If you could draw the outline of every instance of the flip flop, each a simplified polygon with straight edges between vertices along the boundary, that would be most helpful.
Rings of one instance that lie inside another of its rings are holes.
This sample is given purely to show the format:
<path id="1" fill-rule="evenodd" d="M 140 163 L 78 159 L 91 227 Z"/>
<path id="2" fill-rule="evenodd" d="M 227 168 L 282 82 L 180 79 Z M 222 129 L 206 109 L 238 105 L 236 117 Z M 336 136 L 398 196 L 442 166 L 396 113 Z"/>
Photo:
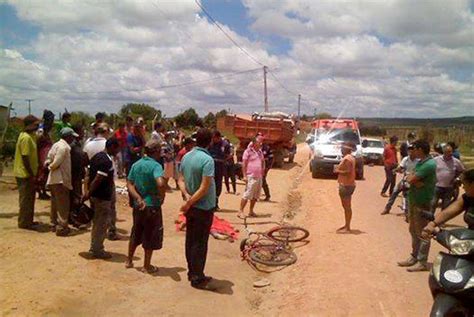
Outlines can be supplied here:
<path id="1" fill-rule="evenodd" d="M 155 266 L 152 265 L 151 264 L 149 269 L 145 269 L 144 267 L 140 270 L 144 273 L 153 274 L 158 272 L 159 270 L 159 268 Z"/>
<path id="2" fill-rule="evenodd" d="M 125 268 L 127 269 L 135 267 L 134 266 L 133 262 L 128 262 L 125 264 Z"/>
<path id="3" fill-rule="evenodd" d="M 250 213 L 248 216 L 248 217 L 257 218 L 259 217 L 258 214 L 254 213 Z"/>
<path id="4" fill-rule="evenodd" d="M 244 214 L 242 213 L 238 213 L 237 217 L 241 219 L 245 219 L 246 218 Z"/>

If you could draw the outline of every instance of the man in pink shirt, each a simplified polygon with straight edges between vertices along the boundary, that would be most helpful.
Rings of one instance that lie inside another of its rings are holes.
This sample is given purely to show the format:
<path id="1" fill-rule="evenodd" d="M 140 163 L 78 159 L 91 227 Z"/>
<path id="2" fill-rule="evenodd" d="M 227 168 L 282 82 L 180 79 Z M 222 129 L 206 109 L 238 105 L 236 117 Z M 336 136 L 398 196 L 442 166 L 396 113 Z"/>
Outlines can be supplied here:
<path id="1" fill-rule="evenodd" d="M 260 196 L 262 185 L 263 176 L 265 168 L 265 163 L 264 156 L 261 150 L 262 144 L 262 137 L 258 137 L 253 139 L 243 154 L 242 161 L 242 168 L 245 184 L 246 182 L 246 188 L 242 198 L 238 215 L 239 218 L 244 218 L 244 209 L 249 199 L 250 201 L 250 206 L 249 217 L 256 217 L 254 210 L 255 205 Z"/>

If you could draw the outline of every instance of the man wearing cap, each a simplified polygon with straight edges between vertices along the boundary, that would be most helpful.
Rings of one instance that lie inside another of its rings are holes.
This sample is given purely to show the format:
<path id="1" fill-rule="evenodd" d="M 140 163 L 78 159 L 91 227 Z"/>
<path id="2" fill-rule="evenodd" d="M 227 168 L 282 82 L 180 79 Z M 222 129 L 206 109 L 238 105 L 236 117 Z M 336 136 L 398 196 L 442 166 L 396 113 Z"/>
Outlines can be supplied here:
<path id="1" fill-rule="evenodd" d="M 95 137 L 87 141 L 84 147 L 84 151 L 87 155 L 89 161 L 98 153 L 104 151 L 106 147 L 106 143 L 109 132 L 109 127 L 107 123 L 101 121 L 95 124 L 94 129 Z M 115 188 L 113 191 L 112 204 L 112 208 L 108 220 L 108 240 L 118 240 L 119 238 L 116 232 L 116 203 Z M 97 113 L 96 116 L 102 113 Z"/>
<path id="2" fill-rule="evenodd" d="M 71 149 L 70 145 L 78 135 L 72 128 L 67 127 L 60 130 L 61 139 L 54 144 L 49 152 L 45 165 L 49 168 L 49 173 L 46 185 L 51 189 L 51 220 L 52 230 L 55 231 L 57 236 L 64 236 L 68 235 L 70 230 L 68 226 L 68 221 L 70 209 L 70 191 L 73 190 L 71 176 L 71 158 L 70 153 Z"/>
<path id="3" fill-rule="evenodd" d="M 133 202 L 133 225 L 129 245 L 128 259 L 126 263 L 126 268 L 133 268 L 133 258 L 136 248 L 142 244 L 145 253 L 143 271 L 150 273 L 154 273 L 158 270 L 155 266 L 151 265 L 152 254 L 154 250 L 158 250 L 162 248 L 163 234 L 163 225 L 161 205 L 163 204 L 166 191 L 166 186 L 163 176 L 163 167 L 157 162 L 160 158 L 161 144 L 158 140 L 152 139 L 145 144 L 145 155 L 133 165 L 128 175 L 127 183 L 127 187 Z"/>
<path id="4" fill-rule="evenodd" d="M 397 262 L 400 267 L 408 267 L 407 271 L 411 272 L 428 271 L 427 261 L 430 247 L 430 241 L 424 240 L 421 236 L 422 231 L 427 225 L 429 221 L 423 217 L 423 211 L 430 210 L 432 200 L 433 200 L 437 178 L 436 177 L 436 163 L 430 155 L 430 144 L 424 140 L 418 140 L 413 143 L 413 148 L 414 154 L 419 160 L 415 167 L 414 173 L 407 176 L 407 180 L 411 186 L 408 195 L 409 211 L 408 209 L 409 223 L 409 230 L 412 240 L 412 250 L 410 255 L 406 261 Z"/>
<path id="5" fill-rule="evenodd" d="M 413 150 L 413 146 L 411 143 L 407 148 L 408 156 L 404 157 L 395 171 L 401 173 L 403 173 L 404 177 L 414 172 L 416 164 L 420 161 L 416 158 Z M 387 203 L 381 215 L 385 215 L 389 213 L 396 199 L 400 193 L 403 189 L 404 185 L 404 180 L 402 179 L 397 185 L 394 190 Z M 404 192 L 403 195 L 407 196 L 407 192 Z M 406 220 L 408 220 L 408 216 L 406 213 Z M 404 210 L 408 210 L 405 207 Z"/>
<path id="6" fill-rule="evenodd" d="M 40 120 L 30 114 L 23 119 L 24 129 L 20 134 L 17 141 L 16 146 L 13 172 L 17 182 L 19 194 L 19 207 L 18 228 L 34 230 L 37 224 L 33 221 L 34 217 L 35 191 L 35 184 L 38 167 L 38 157 L 35 132 L 38 130 Z"/>
<path id="7" fill-rule="evenodd" d="M 99 123 L 94 126 L 94 134 L 95 136 L 87 140 L 84 146 L 84 151 L 87 155 L 90 161 L 94 155 L 105 150 L 105 145 L 107 138 L 108 131 L 109 129 L 107 123 Z"/>
<path id="8" fill-rule="evenodd" d="M 91 199 L 91 206 L 94 211 L 93 225 L 91 232 L 91 245 L 90 252 L 94 258 L 106 259 L 112 256 L 104 250 L 104 242 L 107 232 L 107 222 L 112 209 L 113 199 L 115 195 L 114 190 L 114 169 L 112 157 L 116 155 L 120 152 L 120 146 L 118 142 L 115 138 L 111 138 L 106 141 L 106 146 L 105 150 L 94 155 L 90 161 L 90 165 L 89 186 L 82 199 L 84 201 Z"/>

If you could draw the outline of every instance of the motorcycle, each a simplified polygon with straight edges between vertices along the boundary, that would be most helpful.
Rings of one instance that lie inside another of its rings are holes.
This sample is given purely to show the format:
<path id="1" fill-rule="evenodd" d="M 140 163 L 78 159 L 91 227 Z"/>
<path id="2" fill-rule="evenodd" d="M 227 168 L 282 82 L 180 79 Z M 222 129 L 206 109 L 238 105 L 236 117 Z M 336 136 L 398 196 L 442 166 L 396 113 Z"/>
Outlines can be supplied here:
<path id="1" fill-rule="evenodd" d="M 474 230 L 462 228 L 450 230 L 440 230 L 434 235 L 434 239 L 448 250 L 450 253 L 440 252 L 435 259 L 429 277 L 429 285 L 434 301 L 430 315 L 431 317 L 452 316 L 474 316 Z M 430 220 L 435 219 L 431 212 L 424 212 L 424 217 Z"/>

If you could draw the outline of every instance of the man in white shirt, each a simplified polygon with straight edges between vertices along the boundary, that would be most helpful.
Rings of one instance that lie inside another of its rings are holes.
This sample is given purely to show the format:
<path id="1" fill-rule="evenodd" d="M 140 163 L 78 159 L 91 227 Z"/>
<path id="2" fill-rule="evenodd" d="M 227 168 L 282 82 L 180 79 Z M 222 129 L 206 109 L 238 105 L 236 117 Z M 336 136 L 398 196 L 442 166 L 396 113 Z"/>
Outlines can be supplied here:
<path id="1" fill-rule="evenodd" d="M 405 176 L 408 174 L 413 173 L 416 165 L 419 161 L 419 159 L 415 158 L 413 151 L 413 146 L 409 145 L 407 149 L 408 151 L 408 156 L 404 157 L 395 171 L 401 173 Z M 395 201 L 398 196 L 403 190 L 403 178 L 397 185 L 394 190 L 387 203 L 384 210 L 380 215 L 385 215 L 389 213 Z M 405 195 L 407 193 L 402 193 Z"/>
<path id="2" fill-rule="evenodd" d="M 453 148 L 449 145 L 445 145 L 443 148 L 443 155 L 438 156 L 434 158 L 437 166 L 436 171 L 437 180 L 434 199 L 432 205 L 432 211 L 435 211 L 439 201 L 441 198 L 441 208 L 444 209 L 450 204 L 453 193 L 454 187 L 454 181 L 465 169 L 461 161 L 453 156 Z"/>
<path id="3" fill-rule="evenodd" d="M 50 172 L 49 173 L 46 185 L 51 189 L 51 218 L 52 230 L 55 231 L 57 236 L 66 236 L 69 234 L 70 230 L 68 226 L 68 221 L 70 209 L 70 191 L 72 190 L 71 171 L 71 160 L 70 153 L 71 149 L 70 145 L 78 135 L 72 128 L 67 127 L 60 129 L 60 134 L 61 138 L 58 142 L 54 143 L 48 154 L 45 164 L 48 168 Z"/>
<path id="4" fill-rule="evenodd" d="M 94 155 L 105 150 L 105 146 L 107 138 L 108 129 L 108 125 L 105 123 L 100 123 L 95 126 L 94 131 L 95 136 L 87 140 L 84 146 L 84 151 L 87 155 L 89 160 L 91 160 Z"/>
<path id="5" fill-rule="evenodd" d="M 84 147 L 84 152 L 87 154 L 89 162 L 98 153 L 105 151 L 107 138 L 109 131 L 109 127 L 106 123 L 102 122 L 96 124 L 94 129 L 95 137 L 88 140 Z M 110 240 L 118 240 L 119 238 L 116 233 L 116 203 L 115 186 L 113 191 L 111 207 L 109 216 L 107 221 L 108 225 L 108 229 L 107 238 Z M 115 173 L 114 178 L 117 179 L 117 169 L 115 165 L 115 160 L 113 160 L 113 164 Z M 88 177 L 84 183 L 88 184 Z"/>

